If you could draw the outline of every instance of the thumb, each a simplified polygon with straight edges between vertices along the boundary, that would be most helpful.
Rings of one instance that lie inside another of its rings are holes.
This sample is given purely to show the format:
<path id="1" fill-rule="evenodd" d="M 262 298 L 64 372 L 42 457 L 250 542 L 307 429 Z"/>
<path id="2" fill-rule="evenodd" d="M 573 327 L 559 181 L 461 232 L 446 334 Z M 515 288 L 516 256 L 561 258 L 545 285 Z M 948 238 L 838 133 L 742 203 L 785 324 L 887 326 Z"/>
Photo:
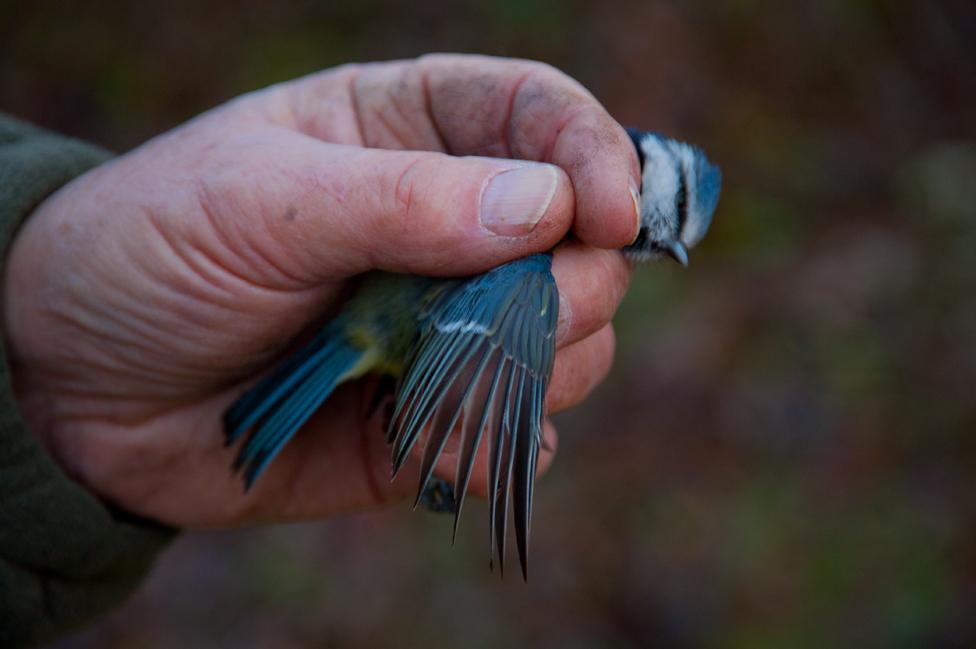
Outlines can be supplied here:
<path id="1" fill-rule="evenodd" d="M 279 186 L 263 192 L 262 202 L 275 201 L 280 204 L 259 210 L 264 214 L 282 214 L 286 217 L 266 220 L 267 227 L 255 230 L 270 235 L 276 254 L 273 263 L 286 265 L 300 277 L 313 281 L 360 273 L 373 269 L 437 276 L 472 274 L 525 255 L 550 249 L 563 238 L 572 224 L 575 200 L 569 178 L 559 167 L 543 163 L 479 157 L 456 157 L 440 153 L 373 149 L 325 143 L 302 137 L 299 146 L 288 148 L 285 173 L 273 174 Z"/>

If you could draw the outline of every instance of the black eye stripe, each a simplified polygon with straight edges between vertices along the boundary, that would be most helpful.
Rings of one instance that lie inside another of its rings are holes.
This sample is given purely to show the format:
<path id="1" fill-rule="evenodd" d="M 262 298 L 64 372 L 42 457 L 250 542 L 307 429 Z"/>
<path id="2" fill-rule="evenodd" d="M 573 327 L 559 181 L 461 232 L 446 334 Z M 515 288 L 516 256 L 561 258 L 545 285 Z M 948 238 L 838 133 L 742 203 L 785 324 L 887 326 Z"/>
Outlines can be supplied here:
<path id="1" fill-rule="evenodd" d="M 678 186 L 676 197 L 676 206 L 678 214 L 678 219 L 677 228 L 679 235 L 682 233 L 687 217 L 688 208 L 687 193 L 687 181 L 684 166 L 679 163 Z"/>

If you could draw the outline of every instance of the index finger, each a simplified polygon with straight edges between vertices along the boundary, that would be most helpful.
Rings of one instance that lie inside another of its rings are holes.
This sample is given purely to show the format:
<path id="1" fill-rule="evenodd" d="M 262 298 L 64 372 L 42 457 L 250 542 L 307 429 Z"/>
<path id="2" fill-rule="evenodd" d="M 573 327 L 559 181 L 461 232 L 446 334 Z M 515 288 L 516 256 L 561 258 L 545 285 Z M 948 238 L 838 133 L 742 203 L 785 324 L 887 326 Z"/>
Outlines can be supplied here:
<path id="1" fill-rule="evenodd" d="M 566 170 L 573 184 L 576 197 L 576 212 L 573 231 L 584 243 L 603 248 L 619 248 L 633 241 L 639 226 L 636 191 L 639 186 L 639 166 L 633 145 L 623 129 L 591 94 L 576 81 L 553 67 L 537 62 L 468 55 L 428 55 L 417 62 L 428 87 L 430 117 L 451 153 L 501 156 L 554 163 Z"/>

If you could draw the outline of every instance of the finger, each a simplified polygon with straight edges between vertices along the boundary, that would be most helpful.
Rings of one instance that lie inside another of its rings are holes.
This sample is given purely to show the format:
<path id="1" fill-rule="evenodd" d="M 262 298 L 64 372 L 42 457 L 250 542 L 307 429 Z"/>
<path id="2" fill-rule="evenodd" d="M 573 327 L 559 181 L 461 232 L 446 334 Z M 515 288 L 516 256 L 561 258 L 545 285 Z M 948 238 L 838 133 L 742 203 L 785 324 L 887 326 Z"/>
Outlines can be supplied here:
<path id="1" fill-rule="evenodd" d="M 588 338 L 572 344 L 560 350 L 557 354 L 553 374 L 547 395 L 548 412 L 555 413 L 568 409 L 580 403 L 588 397 L 598 384 L 605 379 L 612 365 L 615 347 L 615 338 L 612 326 L 608 324 Z"/>
<path id="2" fill-rule="evenodd" d="M 271 117 L 274 121 L 329 142 L 387 149 L 418 150 L 447 152 L 446 147 L 429 115 L 427 94 L 421 68 L 412 61 L 393 61 L 381 63 L 349 64 L 322 71 L 269 90 L 266 95 L 283 97 L 281 102 L 271 102 L 282 107 Z"/>
<path id="3" fill-rule="evenodd" d="M 633 145 L 623 129 L 582 85 L 555 68 L 538 62 L 470 55 L 428 55 L 415 61 L 349 66 L 307 77 L 289 86 L 288 115 L 297 129 L 321 139 L 388 148 L 444 151 L 456 155 L 478 155 L 550 162 L 566 170 L 576 191 L 575 235 L 596 247 L 619 248 L 631 242 L 638 232 L 637 191 L 640 185 L 639 166 Z"/>
<path id="4" fill-rule="evenodd" d="M 597 247 L 618 248 L 632 242 L 638 231 L 636 193 L 639 186 L 639 166 L 633 145 L 623 129 L 594 97 L 576 81 L 553 67 L 535 62 L 478 56 L 432 55 L 418 60 L 430 95 L 430 114 L 449 151 L 460 154 L 487 154 L 550 162 L 567 170 L 576 192 L 576 219 L 573 232 L 583 241 Z"/>
<path id="5" fill-rule="evenodd" d="M 256 142 L 253 136 L 228 146 L 223 157 L 236 160 L 231 171 L 226 160 L 215 159 L 201 181 L 201 199 L 225 231 L 224 240 L 245 240 L 238 248 L 248 251 L 259 249 L 242 272 L 256 273 L 255 264 L 269 266 L 297 282 L 313 282 L 378 269 L 425 275 L 468 275 L 553 246 L 564 236 L 573 219 L 573 191 L 565 172 L 553 165 L 487 158 L 460 158 L 438 153 L 394 151 L 327 144 L 298 134 L 274 132 L 267 142 Z"/>
<path id="6" fill-rule="evenodd" d="M 553 261 L 553 273 L 557 283 L 560 297 L 557 330 L 557 347 L 580 341 L 601 329 L 610 322 L 626 292 L 631 276 L 631 268 L 622 255 L 617 251 L 594 248 L 575 241 L 568 241 L 557 248 Z"/>

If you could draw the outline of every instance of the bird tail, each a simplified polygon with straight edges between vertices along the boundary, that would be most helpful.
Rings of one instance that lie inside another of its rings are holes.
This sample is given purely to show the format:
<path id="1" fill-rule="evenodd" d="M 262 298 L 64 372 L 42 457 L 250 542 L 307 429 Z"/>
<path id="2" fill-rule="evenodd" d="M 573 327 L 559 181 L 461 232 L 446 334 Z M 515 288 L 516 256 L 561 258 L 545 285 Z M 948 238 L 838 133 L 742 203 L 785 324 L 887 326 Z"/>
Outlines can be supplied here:
<path id="1" fill-rule="evenodd" d="M 253 387 L 244 393 L 224 414 L 225 446 L 231 446 L 248 431 L 252 431 L 234 461 L 234 470 L 242 472 L 246 489 L 250 488 L 268 464 L 341 382 L 364 373 L 363 369 L 368 363 L 368 350 L 355 348 L 343 333 L 341 320 L 328 326 L 302 349 L 294 354 Z"/>
<path id="2" fill-rule="evenodd" d="M 486 431 L 490 442 L 488 487 L 491 534 L 498 549 L 500 567 L 503 572 L 510 496 L 514 499 L 515 530 L 521 569 L 525 576 L 533 484 L 541 441 L 544 398 L 553 367 L 558 295 L 551 271 L 551 255 L 536 255 L 504 265 L 446 291 L 429 307 L 427 322 L 413 348 L 398 392 L 389 435 L 394 445 L 394 472 L 402 466 L 423 431 L 430 426 L 423 454 L 419 492 L 422 496 L 448 438 L 460 423 L 461 439 L 455 486 L 455 532 L 479 445 Z"/>

